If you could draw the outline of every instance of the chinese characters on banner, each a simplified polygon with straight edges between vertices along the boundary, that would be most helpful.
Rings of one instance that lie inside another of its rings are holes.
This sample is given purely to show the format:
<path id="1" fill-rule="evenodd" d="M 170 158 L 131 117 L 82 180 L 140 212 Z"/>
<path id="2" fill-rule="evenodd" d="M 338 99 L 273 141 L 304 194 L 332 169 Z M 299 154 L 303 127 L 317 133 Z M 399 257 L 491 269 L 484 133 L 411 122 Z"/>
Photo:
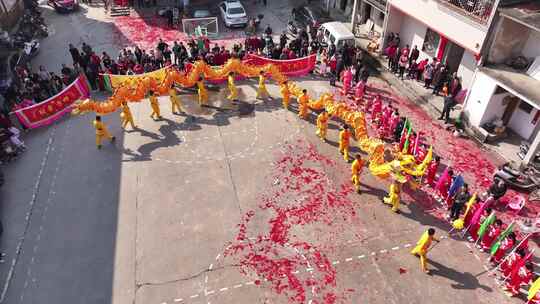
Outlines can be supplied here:
<path id="1" fill-rule="evenodd" d="M 56 95 L 44 101 L 25 108 L 14 111 L 15 114 L 21 123 L 26 127 L 32 129 L 48 125 L 62 117 L 65 113 L 69 113 L 72 109 L 72 105 L 78 100 L 84 98 L 88 98 L 90 92 L 85 76 L 79 76 L 75 81 L 68 86 L 62 91 Z"/>

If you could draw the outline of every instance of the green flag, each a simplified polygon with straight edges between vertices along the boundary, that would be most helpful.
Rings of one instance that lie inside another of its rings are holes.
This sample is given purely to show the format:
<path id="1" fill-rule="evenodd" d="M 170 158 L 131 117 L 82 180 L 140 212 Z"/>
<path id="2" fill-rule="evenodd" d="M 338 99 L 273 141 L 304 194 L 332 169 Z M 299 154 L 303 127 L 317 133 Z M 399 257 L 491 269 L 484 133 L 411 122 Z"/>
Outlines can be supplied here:
<path id="1" fill-rule="evenodd" d="M 492 246 L 490 251 L 491 255 L 494 255 L 496 253 L 500 246 L 502 241 L 503 240 L 512 232 L 514 224 L 514 222 L 512 222 L 499 236 L 496 241 Z"/>
<path id="2" fill-rule="evenodd" d="M 487 230 L 488 227 L 496 220 L 495 213 L 496 212 L 492 212 L 484 221 L 481 225 L 478 231 L 478 239 L 481 239 Z"/>
<path id="3" fill-rule="evenodd" d="M 107 91 L 112 92 L 113 92 L 113 90 L 111 82 L 110 75 L 108 74 L 103 74 L 103 78 L 105 87 Z"/>
<path id="4" fill-rule="evenodd" d="M 403 146 L 402 153 L 406 153 L 410 144 L 410 136 L 412 132 L 412 127 L 410 123 L 409 123 L 407 132 L 405 142 Z"/>
<path id="5" fill-rule="evenodd" d="M 410 122 L 407 117 L 403 127 L 401 134 L 400 139 L 404 137 L 402 136 L 405 136 L 407 132 L 410 127 Z"/>

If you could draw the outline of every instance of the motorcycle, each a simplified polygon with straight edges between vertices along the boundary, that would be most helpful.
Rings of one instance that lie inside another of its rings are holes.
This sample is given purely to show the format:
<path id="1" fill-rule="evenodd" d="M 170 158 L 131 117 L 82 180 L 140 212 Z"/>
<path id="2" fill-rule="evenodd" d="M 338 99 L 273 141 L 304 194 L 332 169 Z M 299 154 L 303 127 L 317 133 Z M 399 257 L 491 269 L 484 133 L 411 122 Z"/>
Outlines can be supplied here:
<path id="1" fill-rule="evenodd" d="M 36 25 L 35 32 L 38 37 L 44 38 L 48 36 L 48 30 L 47 26 L 43 25 Z"/>
<path id="2" fill-rule="evenodd" d="M 13 41 L 7 31 L 0 31 L 0 46 L 7 50 L 13 48 Z"/>
<path id="3" fill-rule="evenodd" d="M 34 39 L 29 42 L 26 42 L 22 51 L 21 58 L 20 56 L 19 63 L 20 63 L 24 64 L 28 62 L 38 54 L 40 49 L 40 43 L 35 39 Z"/>
<path id="4" fill-rule="evenodd" d="M 75 11 L 79 8 L 79 4 L 78 0 L 48 0 L 47 4 L 55 9 L 56 12 L 61 13 L 67 13 Z"/>
<path id="5" fill-rule="evenodd" d="M 536 177 L 537 170 L 530 168 L 523 170 L 518 170 L 512 167 L 509 163 L 504 163 L 495 173 L 495 177 L 502 179 L 508 185 L 512 188 L 517 190 L 529 192 L 536 188 L 540 185 L 540 179 Z"/>
<path id="6" fill-rule="evenodd" d="M 30 37 L 25 34 L 21 33 L 18 33 L 13 36 L 13 46 L 16 48 L 24 48 L 26 42 L 30 41 L 31 39 L 31 37 Z"/>
<path id="7" fill-rule="evenodd" d="M 295 26 L 294 21 L 289 21 L 287 27 L 288 30 L 291 34 L 292 35 L 296 37 L 298 34 L 298 29 L 296 25 Z"/>

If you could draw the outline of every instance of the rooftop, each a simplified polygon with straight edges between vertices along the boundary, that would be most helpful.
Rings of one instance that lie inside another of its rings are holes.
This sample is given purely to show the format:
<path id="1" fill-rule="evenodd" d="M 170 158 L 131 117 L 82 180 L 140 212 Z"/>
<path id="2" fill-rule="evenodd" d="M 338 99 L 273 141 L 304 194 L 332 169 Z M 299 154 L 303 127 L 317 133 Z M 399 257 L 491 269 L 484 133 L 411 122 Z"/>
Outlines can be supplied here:
<path id="1" fill-rule="evenodd" d="M 540 1 L 531 0 L 527 1 L 519 0 L 503 0 L 499 7 L 499 11 L 502 16 L 509 18 L 526 26 L 537 31 L 540 31 Z"/>
<path id="2" fill-rule="evenodd" d="M 493 78 L 508 88 L 514 91 L 534 106 L 540 110 L 540 81 L 539 81 L 523 72 L 515 70 L 505 65 L 499 64 L 495 65 L 488 65 L 483 67 L 479 67 L 480 71 Z"/>

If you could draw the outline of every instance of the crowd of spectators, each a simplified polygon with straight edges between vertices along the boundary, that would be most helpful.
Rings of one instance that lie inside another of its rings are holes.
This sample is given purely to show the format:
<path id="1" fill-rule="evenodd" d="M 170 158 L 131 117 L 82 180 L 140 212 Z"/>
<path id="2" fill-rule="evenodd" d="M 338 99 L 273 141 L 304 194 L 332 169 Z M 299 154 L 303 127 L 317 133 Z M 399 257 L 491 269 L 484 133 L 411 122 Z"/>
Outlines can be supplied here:
<path id="1" fill-rule="evenodd" d="M 419 60 L 420 52 L 416 45 L 411 49 L 409 45 L 401 46 L 399 34 L 391 33 L 387 40 L 389 40 L 384 52 L 388 60 L 388 68 L 402 79 L 411 79 L 423 82 L 425 88 L 432 89 L 432 95 L 438 95 L 449 96 L 455 99 L 462 90 L 461 78 L 455 72 L 451 74 L 452 68 L 447 64 L 442 62 L 435 57 L 430 60 L 426 59 Z"/>
<path id="2" fill-rule="evenodd" d="M 212 65 L 223 65 L 230 57 L 243 58 L 247 52 L 256 52 L 275 59 L 290 59 L 300 57 L 319 50 L 319 44 L 310 40 L 305 31 L 301 31 L 297 38 L 290 39 L 284 34 L 280 37 L 279 42 L 275 43 L 270 35 L 248 37 L 243 43 L 234 44 L 229 50 L 217 44 L 211 45 L 209 39 L 202 37 L 188 40 L 186 44 L 177 41 L 169 44 L 160 39 L 154 49 L 146 50 L 138 47 L 121 49 L 116 58 L 104 51 L 99 54 L 88 44 L 83 42 L 80 49 L 71 44 L 67 47 L 73 63 L 70 67 L 63 63 L 58 74 L 47 70 L 41 65 L 37 71 L 33 71 L 27 66 L 18 66 L 15 70 L 18 81 L 11 85 L 3 95 L 6 100 L 7 112 L 19 109 L 43 101 L 59 92 L 72 82 L 80 74 L 85 74 L 93 90 L 104 90 L 103 78 L 99 74 L 139 74 L 156 70 L 169 65 L 176 65 L 183 68 L 186 63 L 198 60 L 203 60 Z"/>

